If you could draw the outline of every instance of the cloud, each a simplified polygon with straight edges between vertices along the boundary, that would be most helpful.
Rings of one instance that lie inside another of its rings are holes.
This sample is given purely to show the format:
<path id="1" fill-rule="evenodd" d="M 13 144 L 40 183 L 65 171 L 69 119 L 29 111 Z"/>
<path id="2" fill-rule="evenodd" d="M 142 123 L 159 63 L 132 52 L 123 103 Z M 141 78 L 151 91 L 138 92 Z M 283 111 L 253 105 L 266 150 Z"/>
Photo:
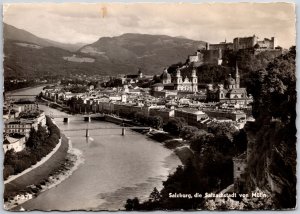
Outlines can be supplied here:
<path id="1" fill-rule="evenodd" d="M 226 37 L 228 42 L 238 36 L 249 36 L 255 34 L 262 37 L 270 37 L 275 35 L 278 39 L 278 43 L 284 47 L 288 47 L 295 44 L 295 5 L 286 3 L 211 3 L 193 4 L 183 3 L 179 4 L 171 3 L 137 3 L 133 4 L 117 3 L 82 4 L 76 3 L 65 3 L 61 4 L 49 3 L 34 3 L 32 4 L 14 4 L 4 5 L 4 21 L 19 28 L 25 29 L 38 36 L 62 42 L 81 42 L 90 43 L 95 41 L 104 36 L 116 36 L 125 33 L 166 34 L 172 36 L 182 36 L 193 39 L 207 41 L 213 43 L 223 41 Z"/>

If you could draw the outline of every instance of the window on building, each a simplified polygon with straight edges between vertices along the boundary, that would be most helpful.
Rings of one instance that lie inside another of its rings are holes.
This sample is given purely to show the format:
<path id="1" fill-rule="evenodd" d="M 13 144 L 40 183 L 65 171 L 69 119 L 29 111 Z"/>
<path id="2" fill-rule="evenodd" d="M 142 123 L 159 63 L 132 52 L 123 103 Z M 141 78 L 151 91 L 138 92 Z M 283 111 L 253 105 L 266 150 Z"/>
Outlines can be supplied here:
<path id="1" fill-rule="evenodd" d="M 237 167 L 237 170 L 240 171 L 240 167 Z"/>

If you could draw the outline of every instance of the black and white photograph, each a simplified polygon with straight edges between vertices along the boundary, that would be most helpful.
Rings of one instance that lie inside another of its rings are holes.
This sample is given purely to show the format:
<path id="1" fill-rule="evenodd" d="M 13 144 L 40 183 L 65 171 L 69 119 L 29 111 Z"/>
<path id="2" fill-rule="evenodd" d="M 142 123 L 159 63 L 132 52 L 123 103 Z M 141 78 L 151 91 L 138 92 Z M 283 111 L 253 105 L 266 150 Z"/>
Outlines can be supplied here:
<path id="1" fill-rule="evenodd" d="M 161 211 L 295 210 L 297 205 L 296 99 L 296 4 L 289 2 L 243 2 L 227 3 L 215 2 L 187 3 L 173 2 L 89 3 L 84 1 L 75 3 L 36 2 L 28 3 L 6 3 L 2 4 L 3 52 L 3 201 L 3 210 L 10 211 Z"/>

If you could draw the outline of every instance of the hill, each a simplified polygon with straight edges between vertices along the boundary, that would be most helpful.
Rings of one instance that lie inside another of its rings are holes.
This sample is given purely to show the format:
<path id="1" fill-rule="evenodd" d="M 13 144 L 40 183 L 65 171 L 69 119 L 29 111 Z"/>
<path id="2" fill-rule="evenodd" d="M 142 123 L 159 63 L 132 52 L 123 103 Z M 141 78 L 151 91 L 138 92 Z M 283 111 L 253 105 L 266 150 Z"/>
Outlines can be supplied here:
<path id="1" fill-rule="evenodd" d="M 85 44 L 80 43 L 76 44 L 66 44 L 38 37 L 33 34 L 29 32 L 4 23 L 3 24 L 3 35 L 4 41 L 9 40 L 22 41 L 24 42 L 36 44 L 44 47 L 48 47 L 51 46 L 60 48 L 71 51 L 75 51 L 82 47 Z"/>
<path id="2" fill-rule="evenodd" d="M 162 72 L 163 68 L 180 61 L 184 62 L 189 54 L 193 54 L 197 49 L 203 47 L 204 42 L 180 38 L 161 35 L 131 34 L 125 34 L 120 36 L 108 38 L 108 37 L 101 38 L 93 44 L 86 45 L 75 52 L 70 50 L 63 44 L 40 38 L 26 31 L 4 24 L 4 73 L 6 78 L 25 77 L 31 76 L 33 77 L 65 75 L 83 73 L 88 75 L 90 74 L 113 75 L 131 73 L 136 73 L 140 67 L 143 73 L 148 74 L 157 74 Z"/>
<path id="3" fill-rule="evenodd" d="M 129 33 L 114 37 L 103 37 L 94 43 L 83 47 L 79 51 L 80 53 L 84 53 L 97 58 L 98 59 L 105 59 L 113 63 L 120 63 L 126 65 L 133 66 L 135 72 L 140 67 L 145 74 L 156 74 L 162 72 L 163 68 L 175 63 L 186 61 L 188 55 L 193 54 L 198 49 L 204 47 L 205 42 L 192 40 L 183 38 L 173 37 L 162 35 L 134 34 Z"/>

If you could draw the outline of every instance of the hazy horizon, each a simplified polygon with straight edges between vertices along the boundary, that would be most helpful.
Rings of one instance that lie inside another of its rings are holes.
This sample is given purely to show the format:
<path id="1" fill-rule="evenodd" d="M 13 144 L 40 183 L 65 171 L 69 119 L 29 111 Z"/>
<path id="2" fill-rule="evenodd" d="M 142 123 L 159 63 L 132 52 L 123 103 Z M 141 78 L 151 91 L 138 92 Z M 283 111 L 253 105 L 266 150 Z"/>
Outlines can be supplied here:
<path id="1" fill-rule="evenodd" d="M 184 37 L 184 38 L 212 43 L 217 43 L 225 41 L 230 42 L 236 37 L 247 37 L 255 34 L 261 39 L 276 36 L 279 45 L 286 48 L 296 44 L 296 31 L 295 4 L 291 3 L 201 3 L 197 4 L 189 3 L 103 3 L 96 4 L 86 3 L 65 3 L 61 4 L 51 3 L 35 3 L 29 4 L 13 3 L 3 4 L 3 20 L 4 22 L 17 28 L 25 30 L 39 37 L 63 43 L 82 43 L 87 44 L 92 43 L 103 37 L 113 37 L 128 33 L 132 33 L 158 35 L 165 35 L 175 37 Z"/>

